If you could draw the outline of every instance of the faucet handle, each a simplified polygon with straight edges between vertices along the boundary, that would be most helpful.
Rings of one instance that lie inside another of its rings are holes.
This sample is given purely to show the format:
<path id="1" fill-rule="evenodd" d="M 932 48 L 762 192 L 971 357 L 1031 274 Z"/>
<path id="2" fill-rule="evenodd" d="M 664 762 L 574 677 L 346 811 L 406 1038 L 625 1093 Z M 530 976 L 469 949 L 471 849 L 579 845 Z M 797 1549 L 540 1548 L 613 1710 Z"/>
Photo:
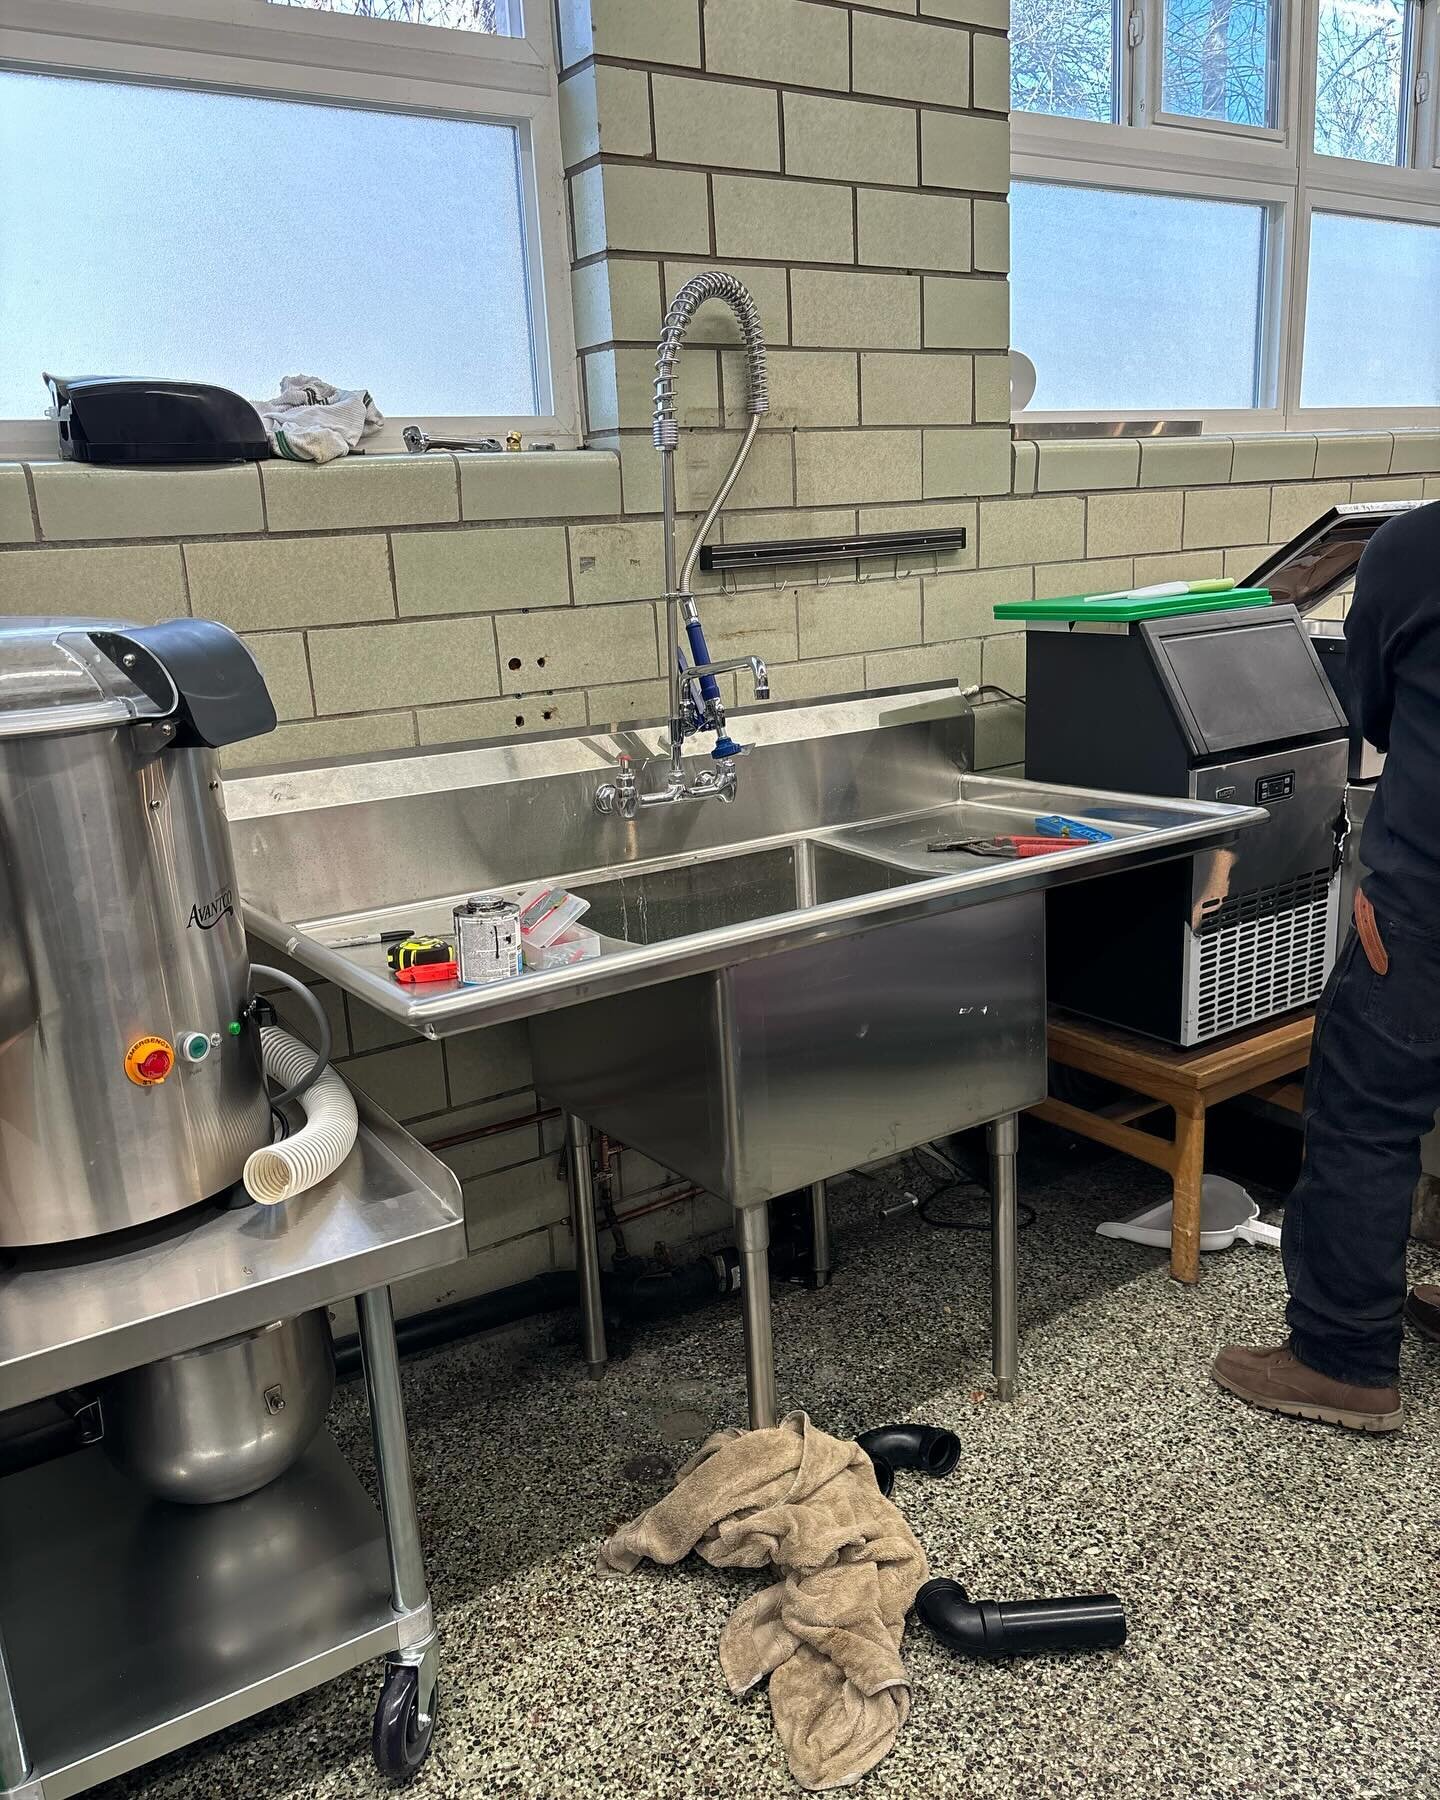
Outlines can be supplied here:
<path id="1" fill-rule="evenodd" d="M 637 815 L 639 808 L 638 782 L 632 768 L 630 754 L 622 752 L 617 759 L 616 775 L 613 782 L 602 783 L 595 792 L 594 801 L 596 810 L 602 814 L 614 813 L 628 820 L 633 820 Z"/>

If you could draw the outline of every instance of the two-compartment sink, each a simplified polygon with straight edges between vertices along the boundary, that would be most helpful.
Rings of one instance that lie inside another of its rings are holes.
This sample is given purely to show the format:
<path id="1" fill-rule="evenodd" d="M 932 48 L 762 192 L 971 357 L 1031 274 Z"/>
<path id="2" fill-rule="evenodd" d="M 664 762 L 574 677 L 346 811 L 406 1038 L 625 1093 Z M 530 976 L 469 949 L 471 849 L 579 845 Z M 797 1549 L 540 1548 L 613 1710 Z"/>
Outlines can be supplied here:
<path id="1" fill-rule="evenodd" d="M 392 1017 L 432 1037 L 529 1018 L 537 1083 L 547 1097 L 742 1207 L 1040 1098 L 1044 1087 L 1044 888 L 1194 851 L 1209 854 L 1259 813 L 1252 809 L 1080 792 L 967 773 L 972 715 L 952 690 L 763 712 L 743 721 L 750 742 L 735 803 L 679 803 L 626 820 L 596 813 L 593 793 L 623 750 L 642 763 L 664 753 L 659 731 L 582 734 L 325 766 L 227 782 L 227 799 L 248 920 L 255 933 Z M 326 940 L 402 925 L 447 932 L 452 905 L 470 891 L 512 892 L 539 879 L 563 881 L 591 902 L 586 921 L 604 940 L 600 959 L 483 988 L 399 988 L 378 947 L 338 950 Z M 1033 828 L 1037 814 L 1057 810 L 1101 821 L 1115 841 L 1016 864 L 927 850 L 930 842 Z"/>
<path id="2" fill-rule="evenodd" d="M 1089 792 L 969 774 L 973 716 L 953 689 L 767 711 L 734 724 L 750 744 L 736 799 L 644 809 L 633 822 L 595 811 L 594 792 L 624 751 L 641 770 L 642 788 L 669 767 L 660 730 L 581 734 L 264 774 L 227 783 L 227 802 L 250 930 L 375 1008 L 431 1038 L 527 1018 L 538 1090 L 569 1113 L 576 1237 L 589 1342 L 603 1346 L 585 1125 L 601 1129 L 734 1204 L 743 1265 L 752 1424 L 774 1418 L 764 1201 L 958 1128 L 994 1122 L 996 1377 L 1003 1398 L 1015 1372 L 1014 1113 L 1045 1094 L 1045 890 L 1052 885 L 1191 854 L 1211 859 L 1206 888 L 1223 892 L 1233 836 L 1265 814 L 1250 808 Z M 341 950 L 332 940 L 397 927 L 448 933 L 452 906 L 469 892 L 517 892 L 536 880 L 560 881 L 590 901 L 586 922 L 603 936 L 599 959 L 483 987 L 399 988 L 376 945 Z M 1037 816 L 1058 811 L 1104 826 L 1112 841 L 1017 863 L 929 850 L 930 843 L 1034 829 Z"/>

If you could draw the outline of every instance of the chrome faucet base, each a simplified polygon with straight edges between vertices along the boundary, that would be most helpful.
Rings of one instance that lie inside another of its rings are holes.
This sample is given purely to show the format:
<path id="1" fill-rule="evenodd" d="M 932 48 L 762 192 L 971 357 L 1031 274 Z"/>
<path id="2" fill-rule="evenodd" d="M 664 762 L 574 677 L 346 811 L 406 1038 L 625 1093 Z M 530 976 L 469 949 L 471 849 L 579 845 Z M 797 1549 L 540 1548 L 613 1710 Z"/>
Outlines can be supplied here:
<path id="1" fill-rule="evenodd" d="M 596 790 L 594 801 L 596 811 L 604 815 L 615 814 L 628 820 L 634 820 L 641 810 L 680 802 L 716 799 L 729 804 L 736 797 L 737 777 L 731 759 L 725 759 L 692 779 L 686 776 L 682 766 L 673 765 L 665 788 L 642 793 L 626 758 L 621 757 L 622 767 L 613 782 L 602 783 Z"/>

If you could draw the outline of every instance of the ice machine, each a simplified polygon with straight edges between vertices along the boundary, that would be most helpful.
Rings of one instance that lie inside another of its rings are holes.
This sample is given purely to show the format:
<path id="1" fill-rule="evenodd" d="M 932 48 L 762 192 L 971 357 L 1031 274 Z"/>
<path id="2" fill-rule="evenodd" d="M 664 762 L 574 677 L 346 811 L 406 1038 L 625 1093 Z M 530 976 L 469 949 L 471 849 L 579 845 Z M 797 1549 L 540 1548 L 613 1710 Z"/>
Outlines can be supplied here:
<path id="1" fill-rule="evenodd" d="M 1079 1013 L 1189 1047 L 1316 1000 L 1336 953 L 1348 746 L 1348 724 L 1295 607 L 1241 595 L 1199 611 L 1164 611 L 1163 604 L 1136 602 L 1125 618 L 1096 619 L 1078 602 L 1069 618 L 1027 619 L 1026 775 L 1044 782 L 1264 806 L 1270 818 L 1225 849 L 1053 892 L 1048 898 L 1050 1000 Z M 1123 832 L 1127 808 L 1117 800 L 1113 823 Z"/>

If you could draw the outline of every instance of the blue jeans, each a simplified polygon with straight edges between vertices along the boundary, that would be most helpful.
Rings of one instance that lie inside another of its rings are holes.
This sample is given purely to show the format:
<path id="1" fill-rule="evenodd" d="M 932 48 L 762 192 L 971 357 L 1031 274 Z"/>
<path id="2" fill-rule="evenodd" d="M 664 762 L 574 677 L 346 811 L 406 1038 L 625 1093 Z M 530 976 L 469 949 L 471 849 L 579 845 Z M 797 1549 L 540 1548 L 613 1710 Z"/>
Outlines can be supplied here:
<path id="1" fill-rule="evenodd" d="M 1304 1164 L 1285 1211 L 1282 1252 L 1291 1297 L 1287 1313 L 1293 1351 L 1302 1362 L 1334 1380 L 1368 1386 L 1393 1386 L 1398 1372 L 1406 1282 L 1406 1253 L 1414 1192 L 1420 1173 L 1420 1141 L 1434 1123 L 1440 1103 L 1440 937 L 1421 934 L 1377 913 L 1376 921 L 1389 965 L 1383 975 L 1374 969 L 1353 929 L 1317 1008 L 1316 1029 L 1306 1088 Z"/>

